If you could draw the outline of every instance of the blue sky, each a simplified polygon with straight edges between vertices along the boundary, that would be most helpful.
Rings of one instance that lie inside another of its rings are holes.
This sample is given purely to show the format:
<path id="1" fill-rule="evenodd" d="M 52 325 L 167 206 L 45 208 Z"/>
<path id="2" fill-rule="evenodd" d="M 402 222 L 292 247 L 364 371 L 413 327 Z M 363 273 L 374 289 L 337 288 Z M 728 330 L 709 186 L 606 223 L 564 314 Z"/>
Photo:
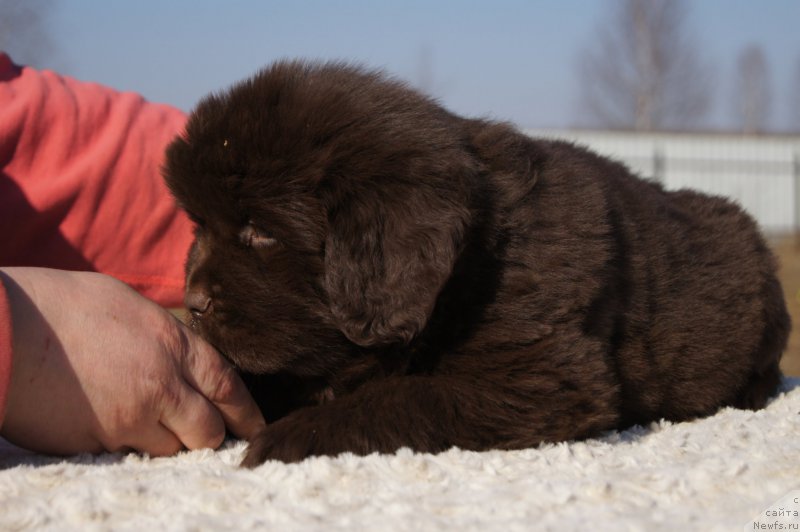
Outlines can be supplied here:
<path id="1" fill-rule="evenodd" d="M 222 88 L 277 58 L 296 57 L 349 59 L 380 67 L 415 84 L 427 76 L 432 93 L 449 108 L 462 114 L 510 120 L 524 127 L 566 127 L 581 123 L 578 101 L 577 61 L 581 50 L 592 45 L 593 34 L 608 10 L 608 0 L 390 1 L 343 0 L 339 1 L 231 1 L 147 0 L 131 1 L 57 0 L 47 20 L 55 51 L 46 65 L 76 77 L 142 93 L 150 100 L 169 103 L 188 110 L 205 93 Z M 690 0 L 690 29 L 711 68 L 715 86 L 715 106 L 706 126 L 721 127 L 732 125 L 732 99 L 736 57 L 750 43 L 762 46 L 769 62 L 773 100 L 771 126 L 782 130 L 790 126 L 792 81 L 800 67 L 800 0 Z"/>

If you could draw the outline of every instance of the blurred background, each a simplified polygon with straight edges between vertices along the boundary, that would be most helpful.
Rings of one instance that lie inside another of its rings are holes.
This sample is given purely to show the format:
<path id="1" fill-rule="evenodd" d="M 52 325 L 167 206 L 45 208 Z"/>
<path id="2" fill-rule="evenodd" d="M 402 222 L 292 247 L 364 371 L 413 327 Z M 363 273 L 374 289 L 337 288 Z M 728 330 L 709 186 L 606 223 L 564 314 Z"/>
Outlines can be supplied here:
<path id="1" fill-rule="evenodd" d="M 202 95 L 224 88 L 278 58 L 343 59 L 382 68 L 434 97 L 455 113 L 510 121 L 532 134 L 570 139 L 622 160 L 642 175 L 672 188 L 690 187 L 733 198 L 758 219 L 781 259 L 781 276 L 796 328 L 784 367 L 788 374 L 800 374 L 800 207 L 800 0 L 497 0 L 481 2 L 468 0 L 338 1 L 174 0 L 170 1 L 0 0 L 0 49 L 9 53 L 14 61 L 141 94 L 148 99 L 190 110 Z"/>

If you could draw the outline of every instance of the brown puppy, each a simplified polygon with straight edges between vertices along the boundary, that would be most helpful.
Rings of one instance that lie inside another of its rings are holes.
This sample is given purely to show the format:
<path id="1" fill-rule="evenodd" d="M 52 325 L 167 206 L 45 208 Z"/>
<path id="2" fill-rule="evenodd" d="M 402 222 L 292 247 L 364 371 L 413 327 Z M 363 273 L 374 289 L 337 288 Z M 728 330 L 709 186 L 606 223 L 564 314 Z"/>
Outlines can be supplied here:
<path id="1" fill-rule="evenodd" d="M 390 452 L 404 446 L 433 453 L 457 446 L 464 449 L 523 448 L 543 442 L 585 438 L 608 430 L 659 419 L 682 420 L 711 414 L 724 405 L 760 408 L 780 383 L 779 361 L 790 327 L 772 257 L 752 220 L 730 201 L 689 191 L 670 192 L 633 176 L 623 166 L 570 144 L 528 138 L 508 125 L 457 117 L 395 80 L 343 64 L 279 62 L 224 93 L 207 97 L 192 114 L 185 133 L 168 148 L 165 177 L 173 193 L 197 224 L 196 240 L 187 264 L 187 305 L 193 313 L 192 325 L 242 371 L 271 424 L 250 447 L 245 463 L 252 466 L 268 459 L 293 461 L 320 454 Z"/>

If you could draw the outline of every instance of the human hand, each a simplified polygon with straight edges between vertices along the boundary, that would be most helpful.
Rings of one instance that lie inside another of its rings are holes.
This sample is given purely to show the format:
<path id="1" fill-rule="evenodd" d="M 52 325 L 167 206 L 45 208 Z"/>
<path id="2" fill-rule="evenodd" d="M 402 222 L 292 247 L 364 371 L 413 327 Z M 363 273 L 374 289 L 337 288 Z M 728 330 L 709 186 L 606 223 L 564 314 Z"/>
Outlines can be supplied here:
<path id="1" fill-rule="evenodd" d="M 237 436 L 249 439 L 266 427 L 259 409 L 231 365 L 210 346 L 162 308 L 141 296 L 124 284 L 106 275 L 34 268 L 0 268 L 12 313 L 13 340 L 13 366 L 5 416 L 0 434 L 14 444 L 40 452 L 58 454 L 128 450 L 133 449 L 155 455 L 170 455 L 184 448 L 217 448 L 225 437 L 225 425 Z"/>

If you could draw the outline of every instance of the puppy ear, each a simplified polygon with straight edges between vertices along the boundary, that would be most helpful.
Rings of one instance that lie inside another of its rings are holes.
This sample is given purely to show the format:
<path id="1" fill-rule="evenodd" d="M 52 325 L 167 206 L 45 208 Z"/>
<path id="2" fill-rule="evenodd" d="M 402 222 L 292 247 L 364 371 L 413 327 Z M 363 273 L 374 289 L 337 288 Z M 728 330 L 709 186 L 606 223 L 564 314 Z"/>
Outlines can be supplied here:
<path id="1" fill-rule="evenodd" d="M 438 190 L 423 183 L 384 183 L 377 185 L 360 183 L 358 191 L 339 196 L 338 205 L 329 210 L 329 230 L 325 251 L 325 280 L 333 316 L 339 329 L 354 343 L 361 346 L 375 346 L 410 342 L 425 326 L 434 308 L 438 296 L 451 274 L 469 224 L 468 191 Z"/>

